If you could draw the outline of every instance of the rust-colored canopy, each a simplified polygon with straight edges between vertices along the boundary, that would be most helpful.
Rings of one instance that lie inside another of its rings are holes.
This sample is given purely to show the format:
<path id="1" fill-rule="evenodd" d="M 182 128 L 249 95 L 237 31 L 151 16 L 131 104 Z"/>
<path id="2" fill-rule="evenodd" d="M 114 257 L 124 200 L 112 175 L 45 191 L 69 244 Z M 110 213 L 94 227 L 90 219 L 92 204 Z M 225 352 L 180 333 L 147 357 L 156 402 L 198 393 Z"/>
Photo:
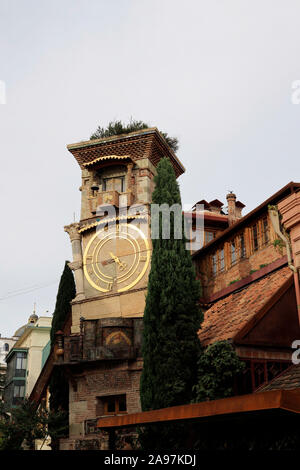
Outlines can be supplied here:
<path id="1" fill-rule="evenodd" d="M 239 396 L 193 404 L 179 406 L 144 412 L 98 419 L 97 428 L 116 428 L 127 427 L 145 424 L 189 420 L 202 420 L 217 416 L 226 416 L 252 412 L 272 410 L 283 411 L 294 413 L 300 413 L 300 389 L 293 390 L 279 390 Z"/>

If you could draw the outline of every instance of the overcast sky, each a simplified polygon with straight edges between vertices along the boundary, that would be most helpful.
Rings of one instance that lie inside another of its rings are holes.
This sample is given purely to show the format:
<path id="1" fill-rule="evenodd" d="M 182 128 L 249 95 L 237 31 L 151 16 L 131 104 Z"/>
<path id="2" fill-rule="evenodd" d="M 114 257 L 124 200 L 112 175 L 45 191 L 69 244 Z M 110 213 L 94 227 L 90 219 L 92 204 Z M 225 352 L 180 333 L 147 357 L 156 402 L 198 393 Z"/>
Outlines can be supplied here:
<path id="1" fill-rule="evenodd" d="M 71 259 L 71 245 L 63 227 L 79 216 L 80 200 L 80 170 L 74 158 L 66 149 L 67 144 L 87 139 L 96 128 L 114 119 L 128 121 L 131 117 L 143 120 L 180 139 L 178 155 L 186 168 L 186 173 L 179 179 L 183 202 L 191 205 L 202 198 L 209 200 L 217 198 L 225 203 L 227 190 L 233 190 L 245 205 L 244 214 L 252 209 L 290 181 L 300 181 L 299 168 L 300 106 L 291 103 L 292 83 L 300 78 L 300 2 L 291 0 L 111 0 L 0 0 L 0 79 L 6 83 L 6 104 L 0 104 L 1 212 L 0 332 L 4 336 L 11 336 L 18 327 L 26 322 L 36 301 L 38 315 L 51 315 L 54 309 L 59 279 L 66 259 Z"/>

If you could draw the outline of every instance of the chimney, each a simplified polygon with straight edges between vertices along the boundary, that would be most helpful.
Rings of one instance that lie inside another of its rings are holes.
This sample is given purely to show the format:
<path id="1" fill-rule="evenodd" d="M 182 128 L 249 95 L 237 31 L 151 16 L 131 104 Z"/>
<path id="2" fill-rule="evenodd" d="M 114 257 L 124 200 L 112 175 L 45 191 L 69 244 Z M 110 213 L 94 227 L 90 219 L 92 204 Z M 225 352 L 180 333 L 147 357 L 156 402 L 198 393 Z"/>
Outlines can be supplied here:
<path id="1" fill-rule="evenodd" d="M 232 191 L 227 194 L 226 198 L 228 203 L 228 220 L 229 226 L 236 222 L 238 219 L 242 218 L 242 210 L 245 206 L 244 204 L 239 201 L 236 201 L 236 196 Z"/>
<path id="2" fill-rule="evenodd" d="M 236 220 L 236 196 L 233 192 L 229 192 L 226 197 L 228 204 L 228 220 L 229 226 L 233 224 Z"/>

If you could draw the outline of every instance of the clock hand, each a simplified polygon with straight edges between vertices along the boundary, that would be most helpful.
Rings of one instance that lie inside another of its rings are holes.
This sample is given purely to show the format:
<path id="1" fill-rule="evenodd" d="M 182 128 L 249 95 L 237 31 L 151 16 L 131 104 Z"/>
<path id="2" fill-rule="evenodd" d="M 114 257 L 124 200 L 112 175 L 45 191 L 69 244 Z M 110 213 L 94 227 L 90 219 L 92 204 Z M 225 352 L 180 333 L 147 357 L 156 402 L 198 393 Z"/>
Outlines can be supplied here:
<path id="1" fill-rule="evenodd" d="M 121 270 L 125 269 L 126 265 L 126 263 L 121 262 L 117 256 L 116 256 L 111 252 L 110 251 L 110 255 L 113 260 L 118 264 Z"/>

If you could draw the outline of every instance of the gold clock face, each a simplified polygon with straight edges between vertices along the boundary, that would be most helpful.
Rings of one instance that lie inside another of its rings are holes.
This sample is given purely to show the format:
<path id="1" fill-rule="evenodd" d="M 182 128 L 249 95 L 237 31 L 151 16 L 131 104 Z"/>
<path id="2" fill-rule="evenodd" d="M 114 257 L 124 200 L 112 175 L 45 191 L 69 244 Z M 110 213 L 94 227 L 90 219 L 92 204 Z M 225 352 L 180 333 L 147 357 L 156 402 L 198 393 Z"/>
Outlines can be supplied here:
<path id="1" fill-rule="evenodd" d="M 136 285 L 144 275 L 150 262 L 150 250 L 148 241 L 143 232 L 133 224 L 121 224 L 109 228 L 98 230 L 90 239 L 85 250 L 84 257 L 84 270 L 85 276 L 91 286 L 102 292 L 122 292 L 130 289 Z"/>

